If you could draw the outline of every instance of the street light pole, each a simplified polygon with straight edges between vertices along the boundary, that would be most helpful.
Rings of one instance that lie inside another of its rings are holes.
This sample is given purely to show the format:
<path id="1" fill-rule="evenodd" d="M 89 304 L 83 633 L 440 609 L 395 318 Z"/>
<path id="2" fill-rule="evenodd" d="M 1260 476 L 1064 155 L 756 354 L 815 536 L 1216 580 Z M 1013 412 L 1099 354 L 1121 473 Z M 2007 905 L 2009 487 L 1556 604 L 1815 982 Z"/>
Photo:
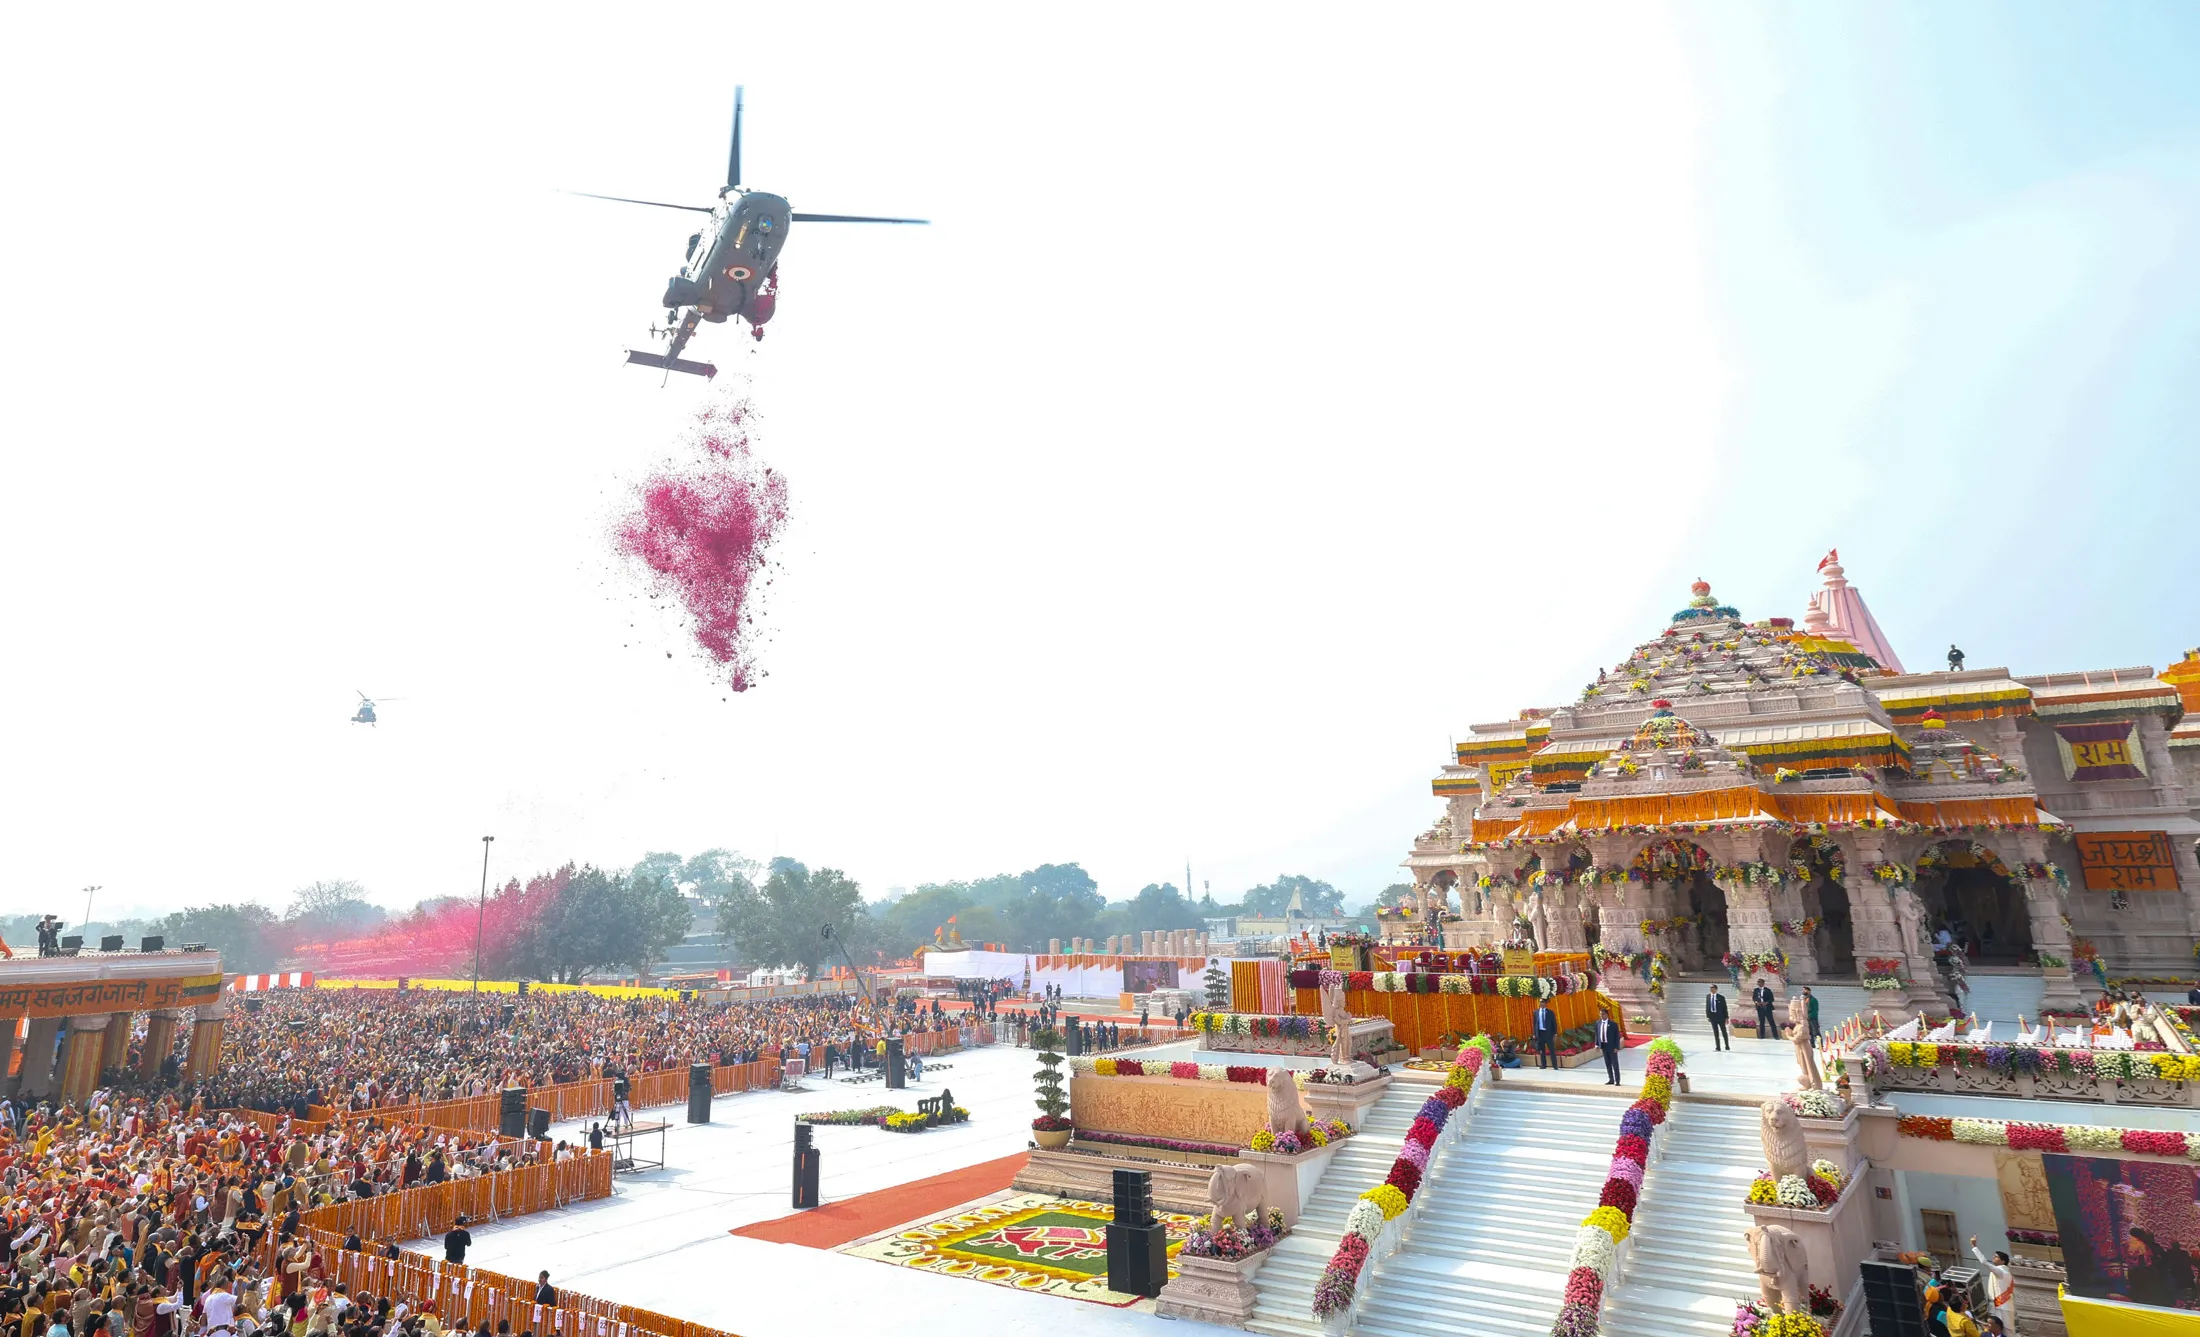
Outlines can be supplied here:
<path id="1" fill-rule="evenodd" d="M 482 839 L 484 851 L 480 896 L 477 905 L 476 957 L 474 965 L 473 992 L 478 1003 L 478 998 L 482 959 L 482 936 L 485 913 L 486 885 L 490 848 L 494 836 L 484 835 Z"/>
<path id="2" fill-rule="evenodd" d="M 96 885 L 85 888 L 87 896 L 86 906 L 82 926 L 89 927 L 89 917 L 94 895 L 97 891 L 103 889 L 103 885 Z"/>

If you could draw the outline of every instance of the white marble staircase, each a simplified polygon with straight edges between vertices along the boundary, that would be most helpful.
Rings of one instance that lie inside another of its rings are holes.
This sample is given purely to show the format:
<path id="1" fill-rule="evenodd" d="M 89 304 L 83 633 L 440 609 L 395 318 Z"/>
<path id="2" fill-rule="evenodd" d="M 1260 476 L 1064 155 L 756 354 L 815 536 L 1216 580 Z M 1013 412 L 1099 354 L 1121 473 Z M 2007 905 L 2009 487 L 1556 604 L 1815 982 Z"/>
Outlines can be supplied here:
<path id="1" fill-rule="evenodd" d="M 1730 1337 L 1736 1301 L 1757 1295 L 1757 1279 L 1741 1233 L 1752 1223 L 1741 1205 L 1763 1160 L 1757 1107 L 1684 1098 L 1677 1099 L 1659 1136 L 1662 1152 L 1646 1175 L 1619 1281 L 1607 1291 L 1601 1330 L 1608 1337 Z"/>
<path id="2" fill-rule="evenodd" d="M 1452 1333 L 1486 1337 L 1547 1337 L 1559 1307 L 1578 1224 L 1596 1205 L 1626 1102 L 1608 1095 L 1519 1090 L 1500 1084 L 1485 1096 L 1463 1140 L 1446 1154 L 1441 1173 L 1419 1190 L 1426 1201 L 1399 1251 L 1381 1264 L 1353 1326 L 1358 1337 L 1431 1337 Z"/>
<path id="3" fill-rule="evenodd" d="M 1259 1296 L 1249 1330 L 1277 1337 L 1316 1337 L 1322 1329 L 1310 1312 L 1314 1287 L 1336 1248 L 1348 1217 L 1360 1194 L 1384 1181 L 1420 1106 L 1437 1090 L 1433 1083 L 1400 1079 L 1367 1111 L 1357 1132 L 1336 1151 L 1292 1233 L 1279 1242 L 1254 1279 Z"/>

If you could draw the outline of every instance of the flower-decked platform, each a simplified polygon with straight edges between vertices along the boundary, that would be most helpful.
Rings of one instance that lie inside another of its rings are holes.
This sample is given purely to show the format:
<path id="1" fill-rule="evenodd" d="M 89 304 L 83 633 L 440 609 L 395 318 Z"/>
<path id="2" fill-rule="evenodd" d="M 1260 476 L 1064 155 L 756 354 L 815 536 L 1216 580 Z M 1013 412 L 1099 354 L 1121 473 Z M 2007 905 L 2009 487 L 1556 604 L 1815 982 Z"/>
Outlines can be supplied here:
<path id="1" fill-rule="evenodd" d="M 1534 953 L 1533 973 L 1503 973 L 1494 953 L 1481 958 L 1490 966 L 1480 970 L 1437 969 L 1384 972 L 1291 971 L 1289 979 L 1299 1011 L 1319 1013 L 1319 987 L 1323 982 L 1343 983 L 1348 1009 L 1356 1018 L 1377 1018 L 1389 1023 L 1398 1044 L 1415 1054 L 1478 1034 L 1515 1039 L 1524 1044 L 1530 1039 L 1536 1007 L 1547 1001 L 1557 1015 L 1560 1031 L 1592 1026 L 1600 1015 L 1610 1015 L 1625 1025 L 1617 1004 L 1596 990 L 1597 977 L 1589 972 L 1586 953 Z M 1446 954 L 1438 966 L 1458 964 L 1475 953 Z"/>
<path id="2" fill-rule="evenodd" d="M 1113 1212 L 1106 1202 L 1031 1193 L 1011 1193 L 989 1202 L 968 1206 L 942 1218 L 914 1224 L 847 1246 L 841 1252 L 858 1257 L 1023 1290 L 1063 1296 L 1114 1307 L 1152 1309 L 1153 1301 L 1109 1290 L 1105 1228 Z M 1174 1262 L 1194 1226 L 1193 1216 L 1160 1210 L 1156 1215 L 1166 1228 L 1172 1278 L 1176 1273 Z"/>

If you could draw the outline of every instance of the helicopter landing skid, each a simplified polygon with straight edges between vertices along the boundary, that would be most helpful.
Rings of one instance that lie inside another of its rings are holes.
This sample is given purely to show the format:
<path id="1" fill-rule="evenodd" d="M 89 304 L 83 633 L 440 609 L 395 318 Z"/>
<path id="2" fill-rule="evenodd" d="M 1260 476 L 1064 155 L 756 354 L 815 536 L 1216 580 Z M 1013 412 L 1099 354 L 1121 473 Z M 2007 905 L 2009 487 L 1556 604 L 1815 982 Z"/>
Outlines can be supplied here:
<path id="1" fill-rule="evenodd" d="M 707 379 L 716 377 L 717 368 L 712 364 L 675 358 L 628 349 L 626 357 L 627 363 L 703 376 Z"/>

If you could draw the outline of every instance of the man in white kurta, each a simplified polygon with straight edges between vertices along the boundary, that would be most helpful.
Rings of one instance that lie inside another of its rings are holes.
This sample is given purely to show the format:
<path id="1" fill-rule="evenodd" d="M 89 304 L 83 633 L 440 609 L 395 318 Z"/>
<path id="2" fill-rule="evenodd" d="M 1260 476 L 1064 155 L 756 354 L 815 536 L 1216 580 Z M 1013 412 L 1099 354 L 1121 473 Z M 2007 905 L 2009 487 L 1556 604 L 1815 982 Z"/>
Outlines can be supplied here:
<path id="1" fill-rule="evenodd" d="M 1971 1251 L 1981 1266 L 1987 1285 L 1988 1297 L 1993 1313 L 2000 1319 L 2006 1333 L 2016 1334 L 2013 1276 L 2010 1267 L 2010 1258 L 2006 1252 L 1997 1250 L 1990 1260 L 1979 1247 L 1977 1239 L 1974 1235 L 1970 1239 Z"/>

